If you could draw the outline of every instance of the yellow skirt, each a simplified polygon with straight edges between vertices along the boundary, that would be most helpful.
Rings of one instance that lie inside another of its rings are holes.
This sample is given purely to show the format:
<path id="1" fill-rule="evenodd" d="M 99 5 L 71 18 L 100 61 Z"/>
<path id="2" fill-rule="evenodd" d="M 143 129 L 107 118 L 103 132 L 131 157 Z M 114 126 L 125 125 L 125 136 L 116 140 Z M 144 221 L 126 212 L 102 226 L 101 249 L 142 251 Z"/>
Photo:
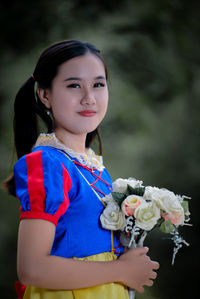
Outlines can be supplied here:
<path id="1" fill-rule="evenodd" d="M 109 283 L 107 284 L 99 285 L 94 287 L 75 290 L 59 290 L 45 289 L 32 286 L 27 286 L 23 299 L 103 299 L 128 299 L 129 297 L 128 293 L 128 289 L 124 286 L 118 283 Z M 106 252 L 99 254 L 90 256 L 83 258 L 73 258 L 75 259 L 89 261 L 109 261 L 113 260 L 117 258 L 115 254 L 110 252 Z"/>

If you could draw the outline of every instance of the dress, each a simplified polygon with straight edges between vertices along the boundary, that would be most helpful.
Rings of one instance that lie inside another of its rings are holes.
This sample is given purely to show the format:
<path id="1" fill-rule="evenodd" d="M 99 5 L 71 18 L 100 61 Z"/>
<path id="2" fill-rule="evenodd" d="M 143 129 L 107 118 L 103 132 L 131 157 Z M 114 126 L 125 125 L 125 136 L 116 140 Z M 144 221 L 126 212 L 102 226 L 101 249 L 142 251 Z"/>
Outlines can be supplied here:
<path id="1" fill-rule="evenodd" d="M 20 213 L 21 211 L 20 219 L 43 219 L 51 222 L 56 225 L 55 237 L 51 251 L 51 255 L 84 260 L 99 261 L 108 261 L 116 259 L 118 254 L 123 253 L 123 248 L 120 244 L 116 234 L 102 228 L 99 219 L 105 205 L 102 198 L 111 192 L 112 184 L 110 176 L 100 160 L 100 157 L 96 156 L 93 151 L 89 150 L 88 155 L 84 154 L 78 156 L 62 145 L 57 139 L 54 134 L 42 134 L 36 144 L 31 153 L 24 156 L 17 161 L 14 168 L 14 174 L 16 185 L 16 195 L 20 200 L 21 204 Z M 70 291 L 62 290 L 50 290 L 28 286 L 25 292 L 24 299 L 96 299 L 107 298 L 124 299 L 128 298 L 128 292 L 126 287 L 116 283 L 112 283 L 89 288 Z"/>

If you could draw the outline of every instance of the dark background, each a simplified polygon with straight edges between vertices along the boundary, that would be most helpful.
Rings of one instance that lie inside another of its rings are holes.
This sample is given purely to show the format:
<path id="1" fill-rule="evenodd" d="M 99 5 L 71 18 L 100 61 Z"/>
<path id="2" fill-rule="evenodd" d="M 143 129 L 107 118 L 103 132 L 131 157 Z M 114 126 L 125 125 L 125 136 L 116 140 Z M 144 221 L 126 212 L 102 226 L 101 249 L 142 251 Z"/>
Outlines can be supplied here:
<path id="1" fill-rule="evenodd" d="M 191 196 L 190 205 L 192 227 L 185 226 L 181 230 L 183 236 L 190 243 L 189 247 L 184 246 L 177 255 L 175 265 L 171 267 L 171 261 L 173 246 L 169 240 L 163 239 L 164 235 L 158 232 L 152 233 L 144 243 L 150 247 L 150 254 L 152 258 L 159 261 L 161 265 L 156 282 L 152 288 L 145 288 L 145 294 L 137 294 L 136 299 L 173 299 L 198 298 L 199 268 L 199 223 L 200 135 L 200 23 L 199 18 L 200 2 L 193 0 L 127 0 L 119 1 L 53 0 L 7 1 L 0 4 L 0 35 L 1 39 L 0 56 L 0 175 L 1 182 L 11 171 L 16 158 L 13 148 L 13 139 L 12 126 L 14 97 L 19 87 L 32 73 L 38 57 L 42 50 L 50 44 L 56 41 L 73 38 L 91 42 L 101 49 L 110 70 L 109 88 L 111 93 L 108 113 L 101 127 L 104 149 L 104 162 L 114 179 L 132 177 L 143 180 L 144 184 L 168 188 L 176 193 Z M 19 213 L 19 201 L 0 190 L 0 260 L 1 264 L 0 283 L 0 295 L 2 299 L 16 299 L 13 285 L 16 278 L 16 248 Z"/>

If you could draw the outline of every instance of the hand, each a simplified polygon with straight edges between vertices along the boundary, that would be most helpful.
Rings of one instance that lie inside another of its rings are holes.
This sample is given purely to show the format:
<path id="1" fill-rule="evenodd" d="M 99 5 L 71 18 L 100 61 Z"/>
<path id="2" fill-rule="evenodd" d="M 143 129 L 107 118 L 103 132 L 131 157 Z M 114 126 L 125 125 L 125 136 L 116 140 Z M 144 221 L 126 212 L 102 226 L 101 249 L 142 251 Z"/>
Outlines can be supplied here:
<path id="1" fill-rule="evenodd" d="M 122 279 L 122 283 L 139 292 L 143 292 L 144 290 L 143 285 L 149 286 L 153 286 L 153 280 L 151 280 L 157 278 L 157 273 L 152 270 L 157 270 L 159 267 L 159 263 L 153 261 L 145 254 L 150 250 L 146 247 L 142 247 L 140 248 L 130 249 L 120 257 L 118 261 L 120 264 L 119 269 Z"/>

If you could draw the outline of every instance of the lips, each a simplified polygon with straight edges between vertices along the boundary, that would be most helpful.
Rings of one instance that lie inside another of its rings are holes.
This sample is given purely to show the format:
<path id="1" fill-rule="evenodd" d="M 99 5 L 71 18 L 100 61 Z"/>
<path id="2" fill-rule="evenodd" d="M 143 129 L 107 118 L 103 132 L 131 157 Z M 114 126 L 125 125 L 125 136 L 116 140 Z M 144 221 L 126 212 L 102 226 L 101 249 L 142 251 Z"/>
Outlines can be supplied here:
<path id="1" fill-rule="evenodd" d="M 96 111 L 92 110 L 83 110 L 85 111 L 81 111 L 77 113 L 84 117 L 91 117 L 95 115 L 96 113 Z"/>

